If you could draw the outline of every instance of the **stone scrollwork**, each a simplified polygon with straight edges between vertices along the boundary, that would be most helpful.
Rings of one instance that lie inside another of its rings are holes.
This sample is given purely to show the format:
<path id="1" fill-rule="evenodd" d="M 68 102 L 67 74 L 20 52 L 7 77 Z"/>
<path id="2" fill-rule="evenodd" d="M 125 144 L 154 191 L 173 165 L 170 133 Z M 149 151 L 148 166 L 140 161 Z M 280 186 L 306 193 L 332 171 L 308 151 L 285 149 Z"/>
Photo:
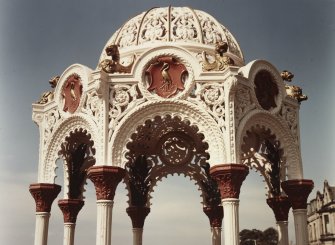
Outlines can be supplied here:
<path id="1" fill-rule="evenodd" d="M 247 112 L 254 108 L 255 108 L 255 104 L 252 101 L 251 93 L 249 88 L 244 86 L 239 86 L 236 88 L 234 104 L 235 120 L 235 128 L 237 128 L 239 124 L 240 121 Z"/>
<path id="2" fill-rule="evenodd" d="M 176 11 L 172 13 L 177 15 L 172 17 L 176 20 L 173 21 L 172 31 L 172 35 L 171 39 L 172 41 L 179 40 L 188 40 L 186 41 L 196 40 L 199 38 L 199 34 L 197 29 L 195 25 L 194 15 L 190 12 L 184 13 L 186 12 L 179 12 L 179 13 L 175 10 Z"/>
<path id="3" fill-rule="evenodd" d="M 145 98 L 143 98 L 138 88 L 137 84 L 116 84 L 110 86 L 109 119 L 109 138 L 110 140 L 116 126 L 123 117 L 128 112 L 133 109 L 138 105 L 145 102 Z"/>
<path id="4" fill-rule="evenodd" d="M 296 108 L 295 107 L 288 104 L 284 103 L 279 113 L 280 116 L 284 119 L 288 126 L 291 131 L 293 137 L 295 138 L 297 144 L 299 140 L 298 123 L 298 113 Z"/>
<path id="5" fill-rule="evenodd" d="M 224 87 L 222 83 L 197 83 L 195 86 L 195 90 L 194 95 L 189 98 L 188 100 L 204 108 L 215 120 L 223 133 L 226 129 L 225 120 L 225 116 Z"/>
<path id="6" fill-rule="evenodd" d="M 44 134 L 43 138 L 44 144 L 44 146 L 49 139 L 52 133 L 53 133 L 57 123 L 61 118 L 61 116 L 59 110 L 56 108 L 52 110 L 47 112 L 44 116 Z"/>

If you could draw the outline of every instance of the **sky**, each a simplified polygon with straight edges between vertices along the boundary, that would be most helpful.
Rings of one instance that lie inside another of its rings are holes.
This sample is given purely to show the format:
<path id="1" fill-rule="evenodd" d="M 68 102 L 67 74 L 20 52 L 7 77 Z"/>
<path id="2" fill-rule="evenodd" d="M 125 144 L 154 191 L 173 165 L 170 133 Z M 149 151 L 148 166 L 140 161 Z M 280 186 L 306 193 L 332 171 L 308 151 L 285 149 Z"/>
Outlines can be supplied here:
<path id="1" fill-rule="evenodd" d="M 0 110 L 1 114 L 0 127 L 0 215 L 0 243 L 14 245 L 33 244 L 35 224 L 35 203 L 28 190 L 29 184 L 37 182 L 38 148 L 39 134 L 37 126 L 31 120 L 31 104 L 39 99 L 41 93 L 49 89 L 48 80 L 53 76 L 62 73 L 70 64 L 79 63 L 95 69 L 104 45 L 116 30 L 127 20 L 144 11 L 156 6 L 187 6 L 207 12 L 228 28 L 237 40 L 244 54 L 246 63 L 256 59 L 263 59 L 269 61 L 280 71 L 286 69 L 295 74 L 294 84 L 302 87 L 309 100 L 302 103 L 300 113 L 301 146 L 304 171 L 304 178 L 313 180 L 316 186 L 309 198 L 315 198 L 316 190 L 322 190 L 324 179 L 328 180 L 329 184 L 335 186 L 335 108 L 335 98 L 332 93 L 335 89 L 335 18 L 333 14 L 335 10 L 335 0 L 287 0 L 277 1 L 255 0 L 232 0 L 154 1 L 108 0 L 86 1 L 0 0 Z M 151 212 L 146 220 L 143 242 L 147 245 L 152 245 L 158 242 L 162 245 L 175 244 L 211 244 L 208 218 L 202 212 L 200 193 L 192 181 L 182 176 L 170 176 L 158 184 L 153 195 Z M 265 203 L 265 184 L 257 173 L 251 172 L 242 185 L 240 200 L 240 228 L 254 228 L 263 230 L 276 224 L 272 211 Z M 95 244 L 96 215 L 95 192 L 91 182 L 86 185 L 86 203 L 78 217 L 75 242 L 79 244 Z M 124 184 L 120 183 L 116 193 L 113 214 L 112 244 L 132 244 L 131 222 L 125 211 L 127 198 Z M 63 234 L 62 215 L 56 204 L 56 199 L 52 208 L 49 231 L 49 245 L 61 244 Z M 293 240 L 293 225 L 291 212 L 290 217 L 290 240 Z M 61 184 L 61 177 L 56 179 L 56 183 Z M 61 168 L 56 171 L 61 174 Z"/>

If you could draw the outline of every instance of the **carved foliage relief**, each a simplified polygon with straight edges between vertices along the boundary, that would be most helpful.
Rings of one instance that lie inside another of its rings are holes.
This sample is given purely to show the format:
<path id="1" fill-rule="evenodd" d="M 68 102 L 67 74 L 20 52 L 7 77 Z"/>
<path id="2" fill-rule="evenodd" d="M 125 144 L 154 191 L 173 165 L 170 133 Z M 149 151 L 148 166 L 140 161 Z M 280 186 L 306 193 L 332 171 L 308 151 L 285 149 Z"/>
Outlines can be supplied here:
<path id="1" fill-rule="evenodd" d="M 95 164 L 95 160 L 94 156 L 95 154 L 95 150 L 93 147 L 94 142 L 90 139 L 90 137 L 85 130 L 76 130 L 70 133 L 70 136 L 66 137 L 65 142 L 61 145 L 61 149 L 59 153 L 64 159 L 66 163 L 67 174 L 69 186 L 68 187 L 69 192 L 68 194 L 68 198 L 73 199 L 77 199 L 82 197 L 82 189 L 85 182 L 87 175 L 87 169 Z"/>
<path id="2" fill-rule="evenodd" d="M 224 88 L 223 83 L 196 83 L 194 93 L 189 96 L 188 100 L 206 110 L 215 120 L 223 133 L 226 129 L 225 121 L 226 123 L 225 106 L 225 99 Z"/>

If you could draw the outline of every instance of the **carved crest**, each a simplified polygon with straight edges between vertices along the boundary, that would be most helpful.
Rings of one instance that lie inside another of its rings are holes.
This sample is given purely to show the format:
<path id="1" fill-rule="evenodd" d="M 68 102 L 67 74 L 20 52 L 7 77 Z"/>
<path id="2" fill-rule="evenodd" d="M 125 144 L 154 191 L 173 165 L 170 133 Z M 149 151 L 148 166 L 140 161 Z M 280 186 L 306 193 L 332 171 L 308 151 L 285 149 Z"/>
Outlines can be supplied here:
<path id="1" fill-rule="evenodd" d="M 75 112 L 79 105 L 81 96 L 82 94 L 82 88 L 81 79 L 79 75 L 77 74 L 71 74 L 66 80 L 63 86 L 62 93 L 62 95 L 64 99 L 64 106 L 63 111 L 73 113 Z"/>
<path id="2" fill-rule="evenodd" d="M 152 63 L 146 71 L 150 78 L 150 83 L 148 91 L 155 91 L 156 94 L 164 98 L 170 98 L 176 94 L 180 91 L 184 90 L 184 86 L 183 77 L 187 74 L 187 70 L 185 66 L 172 57 L 168 56 L 163 57 L 159 57 L 156 61 Z"/>

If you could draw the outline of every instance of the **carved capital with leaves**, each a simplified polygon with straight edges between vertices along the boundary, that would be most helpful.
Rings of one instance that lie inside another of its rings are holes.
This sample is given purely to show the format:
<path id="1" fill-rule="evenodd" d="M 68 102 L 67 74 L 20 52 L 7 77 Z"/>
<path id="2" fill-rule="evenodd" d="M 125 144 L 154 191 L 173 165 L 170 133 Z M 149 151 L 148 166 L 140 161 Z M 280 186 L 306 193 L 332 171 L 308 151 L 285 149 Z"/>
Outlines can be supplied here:
<path id="1" fill-rule="evenodd" d="M 63 213 L 64 223 L 76 223 L 77 216 L 79 212 L 82 208 L 84 204 L 84 201 L 80 199 L 62 199 L 58 201 L 58 205 L 62 212 Z"/>
<path id="2" fill-rule="evenodd" d="M 310 193 L 314 187 L 314 183 L 312 180 L 306 179 L 295 179 L 293 180 L 287 180 L 281 183 L 281 186 L 284 191 L 287 195 L 291 203 L 293 210 L 300 209 L 306 209 L 307 207 L 307 199 Z"/>
<path id="3" fill-rule="evenodd" d="M 128 207 L 126 210 L 127 213 L 130 217 L 132 221 L 132 224 L 133 228 L 143 228 L 145 219 L 148 214 L 150 213 L 150 209 L 149 207 L 137 206 L 131 206 L 133 207 Z"/>
<path id="4" fill-rule="evenodd" d="M 29 190 L 31 194 L 35 200 L 36 206 L 36 212 L 50 212 L 52 204 L 55 198 L 57 197 L 61 190 L 61 186 L 55 184 L 45 183 L 34 183 L 36 184 L 32 184 L 29 186 Z"/>
<path id="5" fill-rule="evenodd" d="M 211 167 L 210 172 L 212 178 L 216 180 L 218 184 L 219 190 L 220 188 L 221 197 L 222 199 L 231 198 L 239 198 L 240 190 L 242 184 L 246 177 L 249 172 L 249 168 L 245 165 L 241 164 L 222 164 Z"/>
<path id="6" fill-rule="evenodd" d="M 269 207 L 273 210 L 276 220 L 277 221 L 288 221 L 288 217 L 289 211 L 291 207 L 291 204 L 287 196 L 276 196 L 274 197 L 269 198 L 266 200 Z"/>
<path id="7" fill-rule="evenodd" d="M 224 214 L 223 211 L 223 207 L 221 206 L 212 206 L 214 207 L 209 206 L 207 207 L 203 207 L 203 210 L 204 212 L 207 216 L 209 219 L 211 228 L 212 227 L 222 227 L 222 222 Z"/>
<path id="8" fill-rule="evenodd" d="M 88 171 L 88 178 L 94 183 L 96 191 L 97 200 L 113 200 L 114 198 L 116 188 L 119 183 L 123 178 L 125 174 L 125 170 L 119 167 L 111 166 L 92 166 Z"/>

